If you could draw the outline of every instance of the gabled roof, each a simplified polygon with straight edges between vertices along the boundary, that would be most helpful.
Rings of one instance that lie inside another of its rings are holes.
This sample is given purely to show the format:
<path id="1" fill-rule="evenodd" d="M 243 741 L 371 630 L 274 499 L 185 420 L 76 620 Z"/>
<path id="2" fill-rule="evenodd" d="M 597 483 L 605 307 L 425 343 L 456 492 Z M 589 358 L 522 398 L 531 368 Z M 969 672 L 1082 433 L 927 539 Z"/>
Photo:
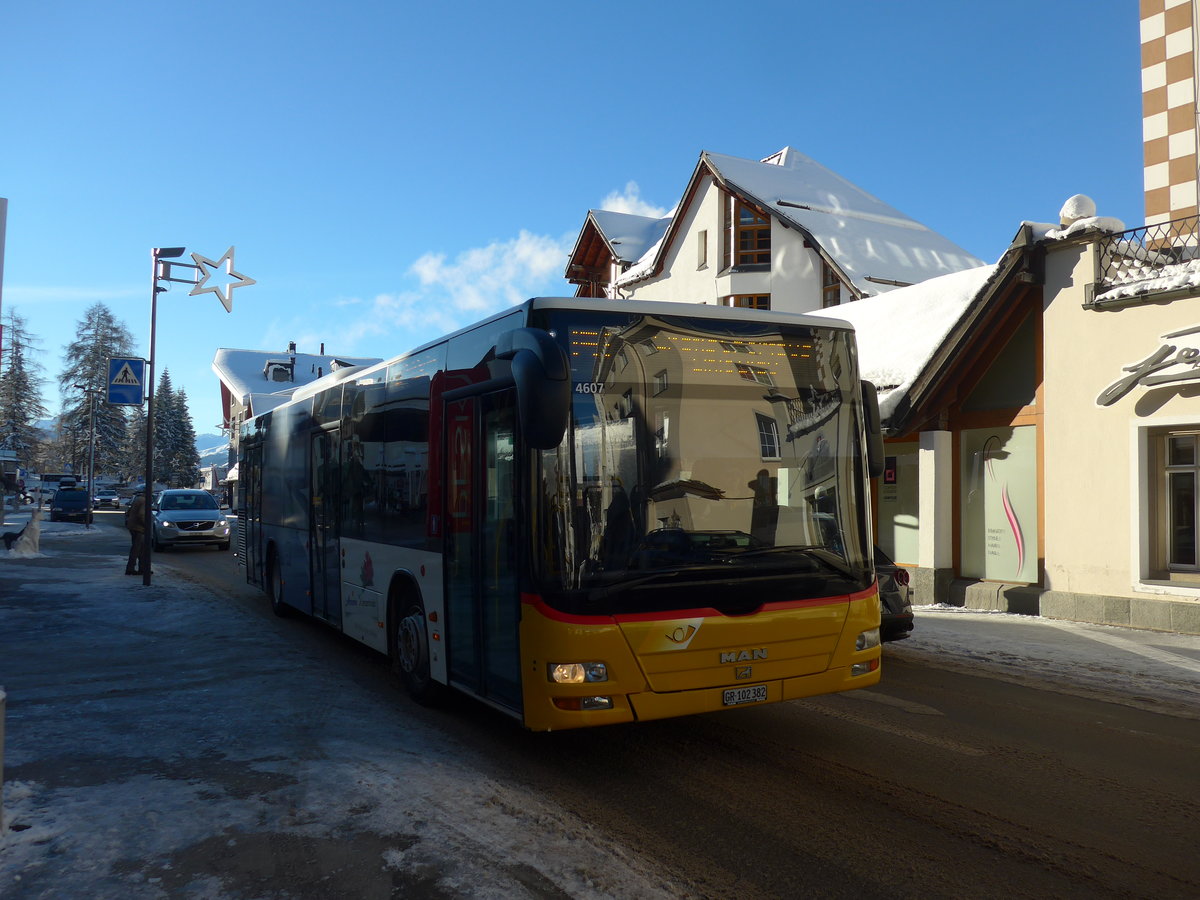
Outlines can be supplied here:
<path id="1" fill-rule="evenodd" d="M 671 222 L 671 217 L 656 218 L 605 210 L 589 210 L 584 225 L 569 256 L 566 274 L 568 281 L 579 282 L 581 274 L 601 272 L 614 259 L 627 266 L 642 258 L 659 240 Z"/>
<path id="2" fill-rule="evenodd" d="M 614 257 L 623 262 L 633 263 L 642 257 L 649 249 L 655 245 L 672 220 L 670 216 L 659 218 L 602 210 L 590 210 L 588 215 L 595 223 L 611 249 Z"/>
<path id="3" fill-rule="evenodd" d="M 764 160 L 756 161 L 703 151 L 679 209 L 685 208 L 703 177 L 711 177 L 725 190 L 758 207 L 806 236 L 859 296 L 874 296 L 902 286 L 982 265 L 982 261 L 944 237 L 859 188 L 832 171 L 788 146 Z M 652 257 L 645 256 L 618 281 L 626 285 L 658 273 L 682 216 L 677 216 Z"/>

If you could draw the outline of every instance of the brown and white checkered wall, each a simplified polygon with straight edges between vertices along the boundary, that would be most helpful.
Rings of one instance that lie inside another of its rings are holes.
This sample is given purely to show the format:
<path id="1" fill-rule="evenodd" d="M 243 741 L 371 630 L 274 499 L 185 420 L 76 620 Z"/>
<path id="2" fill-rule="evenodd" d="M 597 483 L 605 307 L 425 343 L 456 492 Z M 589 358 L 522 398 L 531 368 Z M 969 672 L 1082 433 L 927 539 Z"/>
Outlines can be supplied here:
<path id="1" fill-rule="evenodd" d="M 1146 224 L 1153 224 L 1198 214 L 1197 127 L 1197 39 L 1196 0 L 1140 0 L 1140 13 L 1143 107 L 1144 173 Z"/>

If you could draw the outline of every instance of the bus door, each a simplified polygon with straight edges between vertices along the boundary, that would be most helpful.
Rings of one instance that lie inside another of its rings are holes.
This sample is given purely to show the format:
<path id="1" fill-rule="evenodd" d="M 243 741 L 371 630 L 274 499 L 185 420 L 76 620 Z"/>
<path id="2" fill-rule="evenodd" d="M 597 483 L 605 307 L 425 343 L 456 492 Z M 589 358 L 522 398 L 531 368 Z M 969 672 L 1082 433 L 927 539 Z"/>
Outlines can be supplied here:
<path id="1" fill-rule="evenodd" d="M 312 614 L 339 625 L 341 621 L 338 517 L 340 508 L 340 475 L 338 455 L 339 434 L 332 430 L 314 433 L 311 437 L 310 530 L 310 582 L 312 586 Z"/>
<path id="2" fill-rule="evenodd" d="M 262 476 L 263 449 L 260 441 L 243 441 L 241 448 L 241 459 L 238 466 L 239 479 L 235 484 L 234 494 L 237 517 L 237 550 L 239 558 L 246 568 L 249 583 L 264 586 L 264 562 L 262 552 L 263 543 Z"/>
<path id="3" fill-rule="evenodd" d="M 518 585 L 515 431 L 516 415 L 515 392 L 510 389 L 447 402 L 445 407 L 446 449 L 446 630 L 450 681 L 456 686 L 513 711 L 521 710 L 518 632 L 520 616 Z"/>

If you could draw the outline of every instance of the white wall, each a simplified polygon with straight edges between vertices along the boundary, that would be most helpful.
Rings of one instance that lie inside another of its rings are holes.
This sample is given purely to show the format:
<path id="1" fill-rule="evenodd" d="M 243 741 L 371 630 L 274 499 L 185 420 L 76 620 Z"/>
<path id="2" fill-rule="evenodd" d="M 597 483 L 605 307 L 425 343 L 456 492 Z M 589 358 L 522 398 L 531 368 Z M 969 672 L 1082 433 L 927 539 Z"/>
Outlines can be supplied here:
<path id="1" fill-rule="evenodd" d="M 722 193 L 709 177 L 704 177 L 691 206 L 680 211 L 679 230 L 664 262 L 663 273 L 655 278 L 637 283 L 627 294 L 633 299 L 717 304 L 721 297 L 733 294 L 771 294 L 772 309 L 787 312 L 804 312 L 821 308 L 820 259 L 814 250 L 804 247 L 804 240 L 798 231 L 784 227 L 777 219 L 772 218 L 772 263 L 770 271 L 720 275 L 722 259 Z M 698 269 L 698 233 L 707 230 L 707 266 Z"/>
<path id="2" fill-rule="evenodd" d="M 1147 478 L 1144 460 L 1138 455 L 1149 427 L 1200 421 L 1200 401 L 1193 391 L 1175 386 L 1139 387 L 1108 407 L 1096 402 L 1102 391 L 1129 373 L 1123 369 L 1145 359 L 1162 345 L 1166 334 L 1200 326 L 1200 309 L 1193 298 L 1104 312 L 1083 309 L 1085 287 L 1093 279 L 1092 246 L 1066 248 L 1048 253 L 1044 337 L 1044 459 L 1046 587 L 1054 590 L 1116 596 L 1133 596 L 1147 591 L 1160 592 L 1139 583 L 1147 569 Z M 1169 343 L 1200 347 L 1200 335 L 1189 335 Z M 1173 592 L 1188 596 L 1186 588 Z"/>

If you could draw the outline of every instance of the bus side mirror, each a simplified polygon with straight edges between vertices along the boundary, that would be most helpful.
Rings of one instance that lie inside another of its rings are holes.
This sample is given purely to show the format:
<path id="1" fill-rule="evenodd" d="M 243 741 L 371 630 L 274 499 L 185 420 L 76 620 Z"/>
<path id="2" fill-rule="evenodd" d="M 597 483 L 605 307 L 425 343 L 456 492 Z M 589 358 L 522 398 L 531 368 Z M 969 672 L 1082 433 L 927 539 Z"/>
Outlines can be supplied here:
<path id="1" fill-rule="evenodd" d="M 868 474 L 869 478 L 876 478 L 882 475 L 885 467 L 884 446 L 877 390 L 874 384 L 868 381 L 861 381 L 866 430 Z"/>
<path id="2" fill-rule="evenodd" d="M 567 427 L 571 405 L 570 367 L 567 355 L 551 335 L 542 329 L 519 328 L 502 334 L 496 344 L 496 358 L 511 360 L 513 379 L 516 387 L 519 420 L 526 441 L 533 449 L 546 450 L 559 446 Z"/>

